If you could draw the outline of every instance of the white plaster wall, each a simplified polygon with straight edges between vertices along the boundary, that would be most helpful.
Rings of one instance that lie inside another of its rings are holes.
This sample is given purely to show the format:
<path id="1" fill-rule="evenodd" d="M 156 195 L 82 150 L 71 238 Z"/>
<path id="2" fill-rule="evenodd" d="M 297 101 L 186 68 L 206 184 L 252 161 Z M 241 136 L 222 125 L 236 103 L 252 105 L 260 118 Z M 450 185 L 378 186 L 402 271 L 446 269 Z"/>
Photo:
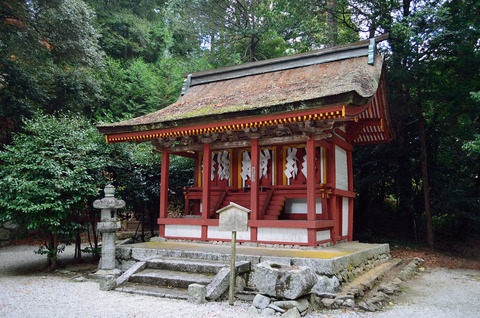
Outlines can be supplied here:
<path id="1" fill-rule="evenodd" d="M 348 190 L 348 174 L 347 157 L 347 151 L 337 146 L 335 146 L 335 158 L 336 178 L 336 188 L 343 190 Z"/>
<path id="2" fill-rule="evenodd" d="M 349 202 L 349 198 L 344 197 L 342 200 L 342 236 L 347 236 L 348 234 L 348 222 Z"/>
<path id="3" fill-rule="evenodd" d="M 316 236 L 317 242 L 320 241 L 330 240 L 331 236 L 330 230 L 325 230 L 321 231 L 317 231 Z"/>
<path id="4" fill-rule="evenodd" d="M 286 199 L 285 204 L 285 213 L 298 214 L 307 213 L 307 199 L 305 198 L 289 198 L 291 199 Z M 322 214 L 322 203 L 321 198 L 316 198 L 316 214 Z"/>
<path id="5" fill-rule="evenodd" d="M 308 243 L 308 235 L 307 229 L 301 229 L 293 228 L 295 229 L 287 228 L 258 228 L 257 237 L 258 241 L 275 242 L 303 243 Z"/>
<path id="6" fill-rule="evenodd" d="M 165 236 L 174 237 L 196 238 L 201 238 L 201 225 L 174 225 L 169 224 L 165 225 Z"/>
<path id="7" fill-rule="evenodd" d="M 208 239 L 231 239 L 232 235 L 230 231 L 219 231 L 219 227 L 217 226 L 208 226 L 207 235 Z M 237 232 L 236 236 L 237 240 L 243 240 L 250 241 L 250 228 L 249 226 L 248 231 L 242 232 Z"/>

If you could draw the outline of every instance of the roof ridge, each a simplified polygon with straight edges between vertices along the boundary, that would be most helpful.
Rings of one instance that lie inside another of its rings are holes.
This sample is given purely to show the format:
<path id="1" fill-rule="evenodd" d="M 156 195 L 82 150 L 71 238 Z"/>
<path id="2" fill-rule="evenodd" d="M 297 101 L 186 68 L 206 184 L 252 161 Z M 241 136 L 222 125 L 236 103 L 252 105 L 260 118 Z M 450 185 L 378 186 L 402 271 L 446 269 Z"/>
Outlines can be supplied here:
<path id="1" fill-rule="evenodd" d="M 376 43 L 384 40 L 388 38 L 388 33 L 381 36 L 349 44 L 318 50 L 281 57 L 227 67 L 199 72 L 182 74 L 186 78 L 183 86 L 181 95 L 185 94 L 191 86 L 199 85 L 242 77 L 295 68 L 336 61 L 351 58 L 363 56 L 369 56 L 369 63 L 373 64 Z"/>

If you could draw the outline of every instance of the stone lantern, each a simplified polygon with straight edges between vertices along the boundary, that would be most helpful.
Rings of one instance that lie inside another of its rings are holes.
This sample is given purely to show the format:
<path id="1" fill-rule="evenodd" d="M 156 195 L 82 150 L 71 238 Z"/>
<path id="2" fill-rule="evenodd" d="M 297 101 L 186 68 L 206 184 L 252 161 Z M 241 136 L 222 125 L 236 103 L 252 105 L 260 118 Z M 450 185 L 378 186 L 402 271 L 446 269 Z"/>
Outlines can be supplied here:
<path id="1" fill-rule="evenodd" d="M 102 237 L 101 258 L 99 264 L 99 270 L 97 274 L 102 275 L 115 274 L 115 240 L 116 238 L 115 231 L 120 228 L 120 222 L 117 222 L 117 209 L 125 207 L 125 203 L 123 200 L 119 200 L 114 197 L 115 187 L 109 184 L 104 188 L 105 197 L 99 200 L 95 200 L 93 204 L 93 208 L 101 209 L 101 219 L 97 226 L 98 231 L 102 233 Z"/>

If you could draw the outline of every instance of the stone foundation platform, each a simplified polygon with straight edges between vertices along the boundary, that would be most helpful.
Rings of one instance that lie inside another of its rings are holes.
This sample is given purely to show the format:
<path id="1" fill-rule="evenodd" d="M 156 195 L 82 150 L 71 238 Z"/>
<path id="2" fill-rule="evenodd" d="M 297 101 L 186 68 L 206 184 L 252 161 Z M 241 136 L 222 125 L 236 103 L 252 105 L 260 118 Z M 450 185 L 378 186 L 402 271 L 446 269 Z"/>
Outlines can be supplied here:
<path id="1" fill-rule="evenodd" d="M 249 261 L 252 267 L 261 262 L 267 261 L 294 266 L 307 266 L 313 269 L 317 275 L 335 277 L 342 283 L 350 281 L 364 272 L 374 267 L 390 258 L 389 244 L 370 244 L 355 242 L 343 242 L 334 246 L 326 247 L 308 248 L 304 247 L 278 248 L 251 246 L 241 245 L 237 246 L 237 261 Z M 117 246 L 116 251 L 116 265 L 121 271 L 126 271 L 136 263 L 154 258 L 165 257 L 199 259 L 229 262 L 230 258 L 230 244 L 218 244 L 184 241 L 166 241 L 162 242 L 150 242 Z"/>

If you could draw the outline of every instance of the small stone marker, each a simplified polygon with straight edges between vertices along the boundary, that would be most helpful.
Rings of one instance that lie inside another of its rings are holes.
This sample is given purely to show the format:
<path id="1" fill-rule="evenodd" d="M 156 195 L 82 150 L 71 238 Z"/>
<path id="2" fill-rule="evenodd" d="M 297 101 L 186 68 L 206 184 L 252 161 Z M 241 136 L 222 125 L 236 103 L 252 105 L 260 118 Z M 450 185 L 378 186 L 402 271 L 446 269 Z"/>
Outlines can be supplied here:
<path id="1" fill-rule="evenodd" d="M 236 244 L 236 231 L 248 231 L 248 214 L 252 211 L 235 203 L 231 202 L 229 205 L 217 211 L 219 215 L 219 231 L 232 231 L 231 259 L 230 270 L 229 302 L 230 305 L 234 305 L 235 273 Z"/>

